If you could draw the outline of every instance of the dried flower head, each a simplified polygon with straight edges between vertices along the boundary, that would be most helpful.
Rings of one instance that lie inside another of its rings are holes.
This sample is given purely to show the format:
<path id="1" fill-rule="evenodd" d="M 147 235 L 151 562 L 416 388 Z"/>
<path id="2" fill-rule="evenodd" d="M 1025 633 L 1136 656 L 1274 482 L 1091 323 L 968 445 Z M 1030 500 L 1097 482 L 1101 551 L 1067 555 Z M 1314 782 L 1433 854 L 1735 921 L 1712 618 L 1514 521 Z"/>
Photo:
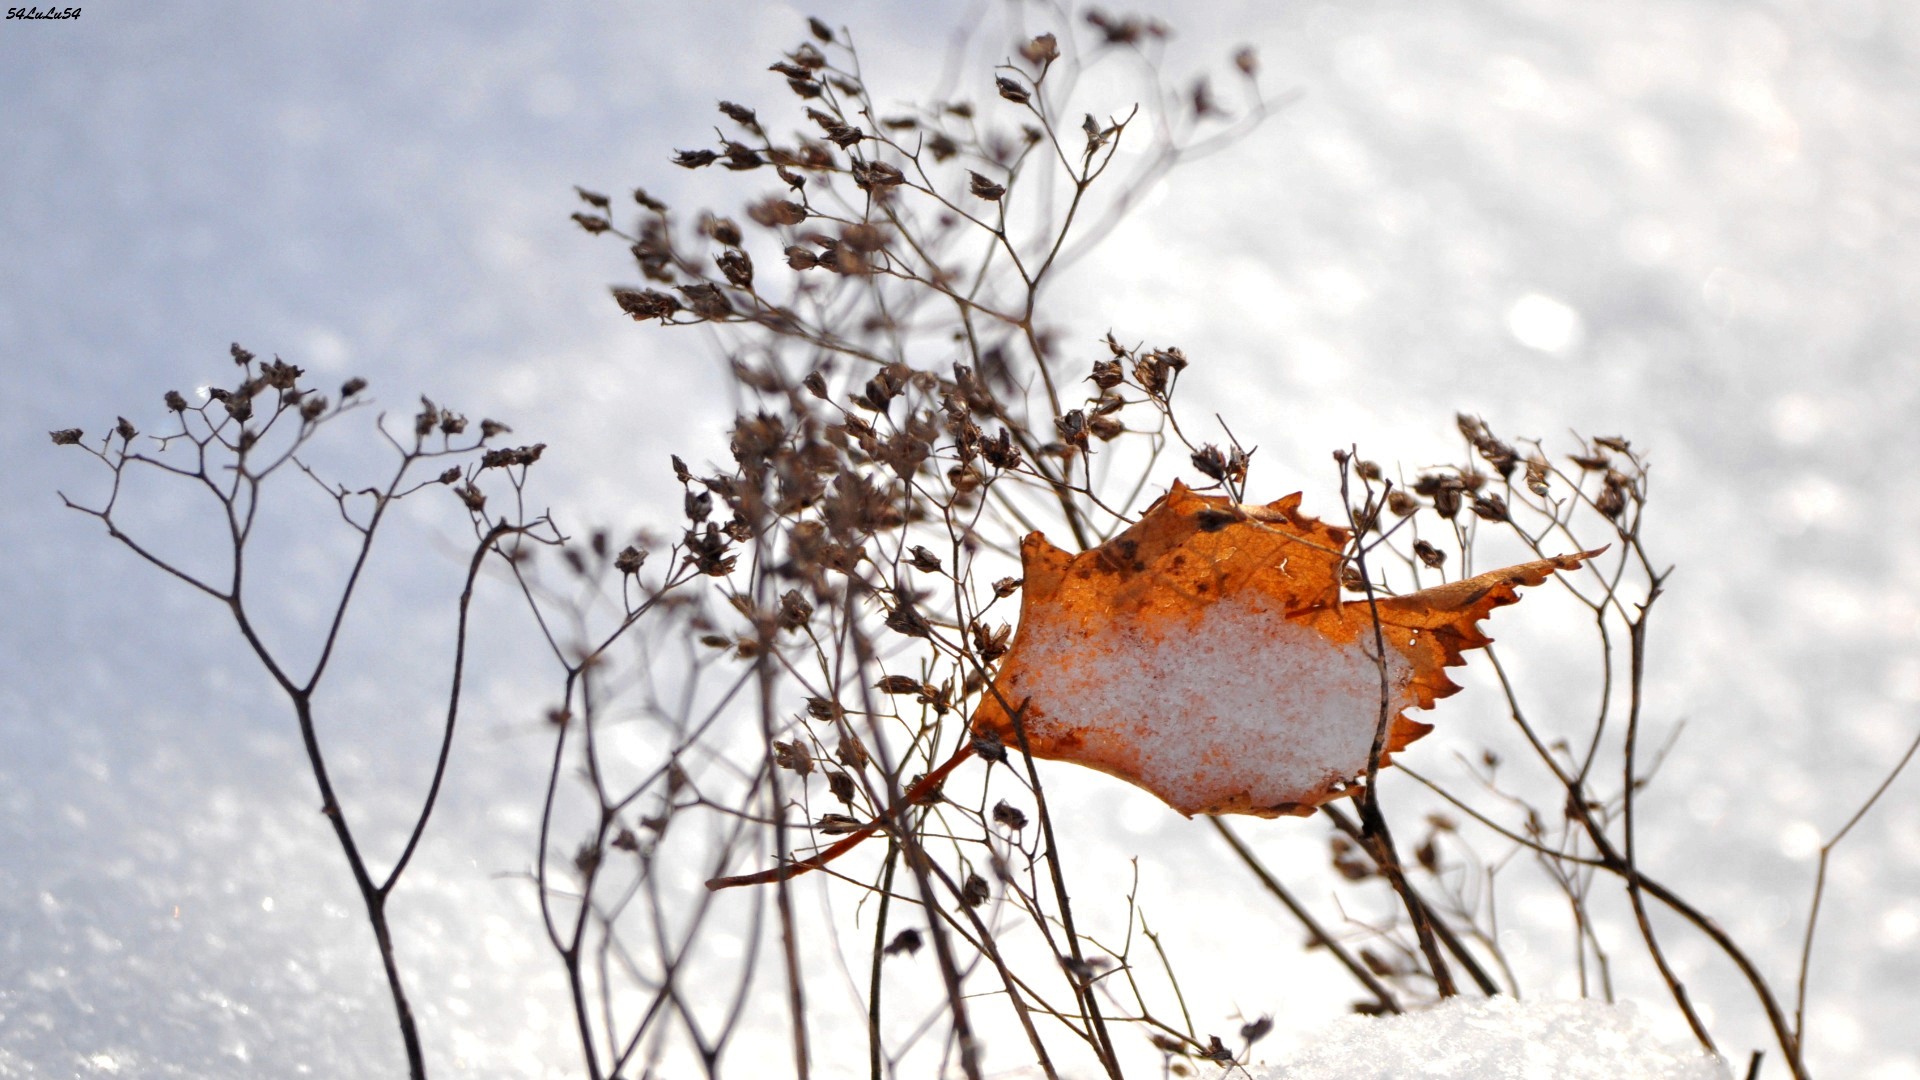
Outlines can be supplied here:
<path id="1" fill-rule="evenodd" d="M 1006 188 L 1002 185 L 995 182 L 977 172 L 969 171 L 970 182 L 969 187 L 970 193 L 979 198 L 989 201 L 998 201 L 1006 194 Z"/>
<path id="2" fill-rule="evenodd" d="M 621 309 L 636 320 L 657 319 L 665 322 L 683 307 L 679 300 L 658 290 L 615 287 L 610 291 Z"/>
<path id="3" fill-rule="evenodd" d="M 1051 33 L 1043 33 L 1022 44 L 1020 50 L 1022 57 L 1032 64 L 1039 66 L 1044 66 L 1058 59 L 1060 54 L 1056 37 Z"/>

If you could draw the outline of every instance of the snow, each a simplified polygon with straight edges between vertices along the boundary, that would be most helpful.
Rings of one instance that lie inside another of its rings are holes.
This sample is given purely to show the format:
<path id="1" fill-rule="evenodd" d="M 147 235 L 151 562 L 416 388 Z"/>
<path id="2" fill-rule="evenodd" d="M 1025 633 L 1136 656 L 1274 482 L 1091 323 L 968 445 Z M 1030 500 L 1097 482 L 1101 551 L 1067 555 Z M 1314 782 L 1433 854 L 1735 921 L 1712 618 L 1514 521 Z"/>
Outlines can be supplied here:
<path id="1" fill-rule="evenodd" d="M 0 1076 L 393 1076 L 398 1053 L 369 936 L 319 815 L 287 712 L 214 610 L 122 551 L 53 496 L 97 493 L 99 473 L 47 444 L 48 429 L 157 419 L 160 392 L 223 377 L 231 339 L 335 378 L 365 374 L 395 410 L 423 391 L 552 443 L 550 502 L 576 521 L 671 521 L 678 497 L 665 454 L 724 458 L 725 387 L 697 337 L 647 335 L 610 309 L 603 286 L 623 272 L 616 245 L 587 243 L 567 220 L 574 184 L 687 196 L 669 153 L 708 137 L 714 100 L 785 92 L 761 69 L 802 30 L 788 5 L 568 6 L 88 4 L 80 21 L 0 23 L 0 366 L 0 551 Z M 1068 346 L 1096 354 L 1101 332 L 1185 347 L 1195 415 L 1218 411 L 1258 451 L 1256 477 L 1282 492 L 1329 482 L 1327 450 L 1359 440 L 1367 457 L 1417 468 L 1455 450 L 1451 413 L 1472 410 L 1512 434 L 1625 433 L 1654 456 L 1654 550 L 1678 568 L 1655 620 L 1650 723 L 1687 729 L 1646 803 L 1645 859 L 1724 924 L 1790 990 L 1817 842 L 1834 834 L 1920 725 L 1920 422 L 1920 6 L 1872 0 L 1388 3 L 1156 4 L 1196 63 L 1252 39 L 1271 87 L 1305 94 L 1252 139 L 1166 180 L 1057 296 Z M 577 1075 L 565 989 L 520 881 L 539 804 L 538 720 L 548 688 L 505 661 L 480 681 L 441 810 L 394 906 L 430 1056 L 440 1074 Z M 1085 924 L 1120 940 L 1133 896 L 1162 931 L 1202 1030 L 1270 1012 L 1275 1046 L 1332 1022 L 1350 1003 L 1340 971 L 1299 947 L 1299 927 L 1231 874 L 1205 829 L 1116 780 L 1050 773 Z M 1807 1007 L 1814 1074 L 1920 1079 L 1911 1025 L 1920 1005 L 1920 784 L 1907 775 L 1836 855 Z M 435 689 L 409 680 L 444 658 L 446 537 L 432 533 L 368 597 L 327 734 L 374 846 L 390 854 L 427 769 Z M 917 94 L 969 4 L 819 3 L 878 52 L 872 77 Z M 1549 889 L 1503 893 L 1501 942 L 1527 985 L 1568 997 L 1565 906 Z M 1680 928 L 1665 925 L 1680 969 L 1736 1062 L 1769 1039 L 1737 972 Z M 1246 832 L 1311 903 L 1332 896 L 1322 833 L 1291 820 Z M 1489 687 L 1463 679 L 1419 761 L 1467 742 Z M 1622 992 L 1661 1041 L 1685 1038 L 1656 978 L 1621 970 Z M 1552 632 L 1537 597 L 1501 618 L 1502 644 Z M 278 576 L 296 608 L 309 574 Z"/>
<path id="2" fill-rule="evenodd" d="M 1250 1068 L 1252 1080 L 1710 1080 L 1731 1080 L 1726 1063 L 1694 1046 L 1663 1046 L 1633 1006 L 1593 1001 L 1525 1001 L 1502 997 L 1486 999 L 1455 998 L 1430 1008 L 1397 1016 L 1345 1018 L 1313 1038 L 1310 1046 L 1283 1064 Z"/>
<path id="3" fill-rule="evenodd" d="M 1313 629 L 1288 621 L 1277 603 L 1249 589 L 1203 607 L 1192 617 L 1150 624 L 1142 620 L 1113 620 L 1089 626 L 1065 621 L 1024 630 L 1029 674 L 1013 691 L 1046 704 L 1033 729 L 1044 737 L 1076 732 L 1100 740 L 1099 755 L 1184 812 L 1239 800 L 1260 808 L 1307 802 L 1335 783 L 1364 774 L 1380 716 L 1381 666 L 1360 645 L 1336 643 Z M 1390 715 L 1412 708 L 1411 666 L 1398 651 L 1388 650 L 1386 678 L 1394 693 Z M 1178 649 L 1167 648 L 1167 637 L 1178 637 Z"/>

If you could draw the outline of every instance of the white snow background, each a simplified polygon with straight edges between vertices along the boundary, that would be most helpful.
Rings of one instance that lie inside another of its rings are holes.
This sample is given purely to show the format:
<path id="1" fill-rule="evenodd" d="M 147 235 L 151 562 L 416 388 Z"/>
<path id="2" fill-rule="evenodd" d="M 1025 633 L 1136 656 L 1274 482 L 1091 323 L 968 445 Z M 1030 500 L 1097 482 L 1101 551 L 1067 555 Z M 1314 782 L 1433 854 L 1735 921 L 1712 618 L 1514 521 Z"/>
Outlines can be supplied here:
<path id="1" fill-rule="evenodd" d="M 616 194 L 637 183 L 687 205 L 672 149 L 708 144 L 721 97 L 783 111 L 788 92 L 765 68 L 815 14 L 855 30 L 883 96 L 914 98 L 966 4 L 533 4 L 86 3 L 79 21 L 0 21 L 0 752 L 0 1076 L 383 1076 L 401 1064 L 368 933 L 307 779 L 291 718 L 216 610 L 134 559 L 54 496 L 97 497 L 103 475 L 47 430 L 161 425 L 160 393 L 228 377 L 230 340 L 332 380 L 360 374 L 397 414 L 423 394 L 549 443 L 545 496 L 576 523 L 672 521 L 669 450 L 722 458 L 727 397 L 701 337 L 636 328 L 606 299 L 605 284 L 632 277 L 615 244 L 590 242 L 569 222 L 575 182 Z M 1655 619 L 1653 723 L 1687 726 L 1644 811 L 1646 865 L 1722 921 L 1789 995 L 1816 854 L 1920 727 L 1920 261 L 1920 8 L 1891 2 L 1223 3 L 1176 15 L 1175 71 L 1256 44 L 1268 86 L 1304 96 L 1238 148 L 1176 174 L 1082 267 L 1056 313 L 1092 358 L 1102 332 L 1185 348 L 1195 416 L 1218 410 L 1259 453 L 1270 497 L 1305 488 L 1309 513 L 1338 511 L 1327 451 L 1350 444 L 1410 470 L 1457 454 L 1453 412 L 1475 412 L 1509 435 L 1625 434 L 1653 460 L 1652 549 L 1679 566 Z M 402 956 L 438 1072 L 569 1077 L 578 1063 L 562 986 L 521 883 L 539 787 L 537 716 L 550 682 L 516 683 L 515 621 L 489 639 L 449 789 L 396 907 Z M 1197 1021 L 1229 1035 L 1241 1017 L 1275 1016 L 1264 1057 L 1284 1061 L 1343 1011 L 1352 991 L 1230 863 L 1210 832 L 1117 782 L 1055 766 L 1082 895 L 1112 905 L 1140 856 L 1139 900 L 1175 951 Z M 1906 776 L 1836 857 L 1809 1008 L 1810 1060 L 1817 1075 L 1920 1078 L 1920 777 Z M 432 558 L 380 563 L 330 737 L 357 816 L 395 822 L 426 774 L 435 690 L 396 677 L 444 658 L 453 547 L 420 518 Z M 1767 1036 L 1724 959 L 1674 924 L 1661 925 L 1736 1066 Z M 1319 826 L 1280 820 L 1241 826 L 1311 899 L 1327 895 Z M 322 557 L 291 535 L 279 618 L 296 633 L 328 593 Z M 1508 915 L 1516 961 L 1534 974 L 1566 967 L 1528 949 L 1566 921 L 1552 896 L 1517 896 Z M 1471 680 L 1415 754 L 1442 759 L 1450 724 L 1497 709 Z M 1642 974 L 1629 980 L 1641 1016 L 1663 1040 L 1684 1041 L 1670 1004 Z M 1495 617 L 1495 636 L 1552 632 L 1522 607 Z M 184 523 L 173 502 L 150 501 L 156 529 Z"/>

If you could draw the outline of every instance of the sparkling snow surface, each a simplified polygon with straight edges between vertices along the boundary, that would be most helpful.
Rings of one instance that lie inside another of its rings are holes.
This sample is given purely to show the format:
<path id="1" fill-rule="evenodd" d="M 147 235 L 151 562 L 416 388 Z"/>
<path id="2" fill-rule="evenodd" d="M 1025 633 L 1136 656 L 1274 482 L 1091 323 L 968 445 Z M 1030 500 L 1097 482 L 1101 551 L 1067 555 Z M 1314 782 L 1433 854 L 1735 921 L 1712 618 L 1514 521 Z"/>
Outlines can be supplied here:
<path id="1" fill-rule="evenodd" d="M 1663 1048 L 1633 1008 L 1589 1001 L 1454 1000 L 1450 1003 L 1394 1017 L 1350 1017 L 1333 1025 L 1308 1048 L 1283 1065 L 1250 1068 L 1252 1080 L 1731 1080 L 1726 1064 L 1691 1047 Z"/>

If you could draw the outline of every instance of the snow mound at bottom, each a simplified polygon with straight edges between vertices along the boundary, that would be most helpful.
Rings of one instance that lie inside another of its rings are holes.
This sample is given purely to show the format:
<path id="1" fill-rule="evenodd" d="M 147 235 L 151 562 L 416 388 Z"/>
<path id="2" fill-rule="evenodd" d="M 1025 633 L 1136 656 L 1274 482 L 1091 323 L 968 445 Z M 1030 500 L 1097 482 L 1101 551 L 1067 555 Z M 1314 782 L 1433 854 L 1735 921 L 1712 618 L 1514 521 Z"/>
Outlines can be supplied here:
<path id="1" fill-rule="evenodd" d="M 1320 1034 L 1287 1064 L 1251 1068 L 1253 1080 L 1623 1080 L 1731 1080 L 1725 1062 L 1694 1047 L 1664 1047 L 1631 1007 L 1592 1001 L 1520 1001 L 1498 996 L 1490 999 L 1456 998 L 1435 1007 L 1398 1016 L 1344 1018 Z"/>

